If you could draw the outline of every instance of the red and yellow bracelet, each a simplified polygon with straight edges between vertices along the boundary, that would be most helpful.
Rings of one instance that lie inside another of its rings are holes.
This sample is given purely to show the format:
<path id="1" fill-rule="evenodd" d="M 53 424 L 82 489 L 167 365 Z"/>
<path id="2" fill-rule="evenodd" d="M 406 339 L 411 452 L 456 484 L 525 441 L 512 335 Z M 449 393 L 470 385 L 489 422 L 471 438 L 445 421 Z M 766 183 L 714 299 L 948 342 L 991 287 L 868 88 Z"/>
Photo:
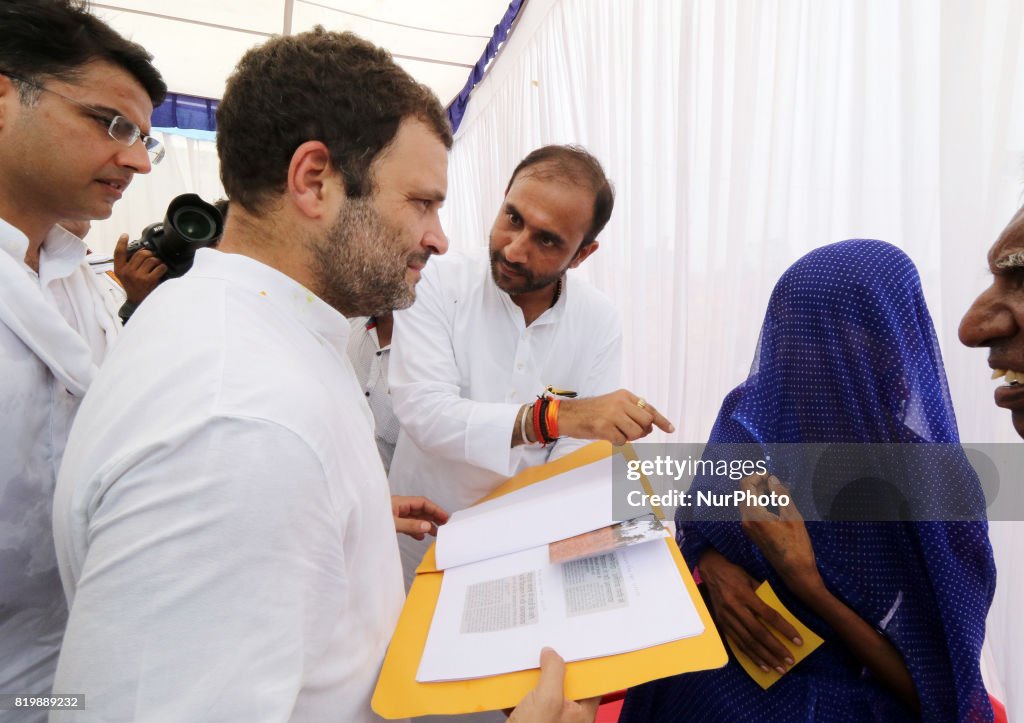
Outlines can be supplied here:
<path id="1" fill-rule="evenodd" d="M 550 438 L 553 442 L 559 438 L 558 423 L 558 413 L 561 399 L 549 399 L 546 412 L 547 430 Z"/>

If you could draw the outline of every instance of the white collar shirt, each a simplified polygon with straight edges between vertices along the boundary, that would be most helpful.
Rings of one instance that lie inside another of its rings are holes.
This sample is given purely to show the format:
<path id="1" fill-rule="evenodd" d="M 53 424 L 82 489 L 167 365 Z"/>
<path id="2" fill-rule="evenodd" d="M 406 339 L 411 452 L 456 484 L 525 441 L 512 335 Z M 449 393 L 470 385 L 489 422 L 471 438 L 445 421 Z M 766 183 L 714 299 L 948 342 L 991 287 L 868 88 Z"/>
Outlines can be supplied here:
<path id="1" fill-rule="evenodd" d="M 566 277 L 559 300 L 527 327 L 521 309 L 492 280 L 487 257 L 477 259 L 451 254 L 430 260 L 416 289 L 417 299 L 410 309 L 396 312 L 389 377 L 393 402 L 401 429 L 389 477 L 394 493 L 425 495 L 451 512 L 468 507 L 514 473 L 565 454 L 590 442 L 565 438 L 546 448 L 531 446 L 510 447 L 514 424 L 522 404 L 533 402 L 549 386 L 588 397 L 615 391 L 621 384 L 621 315 L 606 296 L 581 280 Z M 410 539 L 400 541 L 407 581 L 425 547 Z"/>
<path id="2" fill-rule="evenodd" d="M 121 327 L 112 302 L 108 303 L 85 260 L 86 248 L 81 240 L 56 225 L 47 235 L 40 250 L 38 275 L 24 261 L 29 239 L 19 230 L 0 218 L 0 456 L 0 657 L 0 690 L 36 694 L 49 694 L 67 613 L 52 540 L 51 510 L 56 476 L 72 422 L 84 393 Z M 45 720 L 45 712 L 32 712 L 18 720 Z"/>
<path id="3" fill-rule="evenodd" d="M 250 721 L 375 721 L 369 699 L 404 598 L 387 481 L 373 443 L 371 416 L 345 353 L 349 321 L 305 288 L 280 272 L 247 257 L 203 248 L 187 276 L 160 286 L 139 308 L 83 404 L 69 441 L 54 504 L 54 534 L 70 615 L 55 684 L 58 690 L 85 693 L 91 720 Z M 61 712 L 51 720 L 77 719 L 75 714 Z"/>
<path id="4" fill-rule="evenodd" d="M 391 344 L 380 347 L 376 324 L 368 316 L 351 319 L 351 335 L 348 342 L 347 351 L 358 381 L 373 415 L 377 448 L 386 471 L 390 468 L 399 432 L 399 424 L 393 410 L 388 379 L 389 361 Z"/>

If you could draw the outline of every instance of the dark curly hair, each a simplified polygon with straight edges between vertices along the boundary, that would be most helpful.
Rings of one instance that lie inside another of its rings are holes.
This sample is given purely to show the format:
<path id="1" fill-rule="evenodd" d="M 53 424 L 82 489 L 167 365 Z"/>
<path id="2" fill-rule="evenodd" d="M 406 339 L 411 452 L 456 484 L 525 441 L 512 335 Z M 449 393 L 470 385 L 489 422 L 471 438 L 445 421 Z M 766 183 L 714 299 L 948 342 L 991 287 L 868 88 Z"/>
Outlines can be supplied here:
<path id="1" fill-rule="evenodd" d="M 33 103 L 40 92 L 35 85 L 50 79 L 72 83 L 76 81 L 85 65 L 96 60 L 106 61 L 123 69 L 134 77 L 145 90 L 154 106 L 160 105 L 166 94 L 166 84 L 152 63 L 152 56 L 141 46 L 124 38 L 104 22 L 90 13 L 86 3 L 73 0 L 0 0 L 0 74 L 9 74 L 25 79 L 29 83 L 15 81 L 22 103 Z"/>
<path id="2" fill-rule="evenodd" d="M 586 246 L 593 242 L 603 229 L 610 218 L 614 204 L 614 190 L 598 159 L 581 146 L 575 145 L 548 145 L 537 149 L 528 154 L 515 168 L 505 190 L 506 195 L 518 175 L 530 169 L 529 173 L 544 179 L 558 179 L 565 180 L 575 185 L 584 185 L 590 188 L 594 194 L 594 207 L 591 224 L 580 246 Z"/>
<path id="3" fill-rule="evenodd" d="M 452 143 L 451 130 L 443 109 L 435 95 L 400 68 L 386 51 L 350 33 L 329 32 L 319 26 L 308 32 L 274 39 L 245 53 L 229 80 L 217 113 L 217 142 L 223 186 L 230 198 L 251 212 L 258 212 L 265 201 L 284 192 L 289 164 L 296 148 L 306 141 L 320 140 L 329 148 L 332 164 L 341 171 L 346 194 L 355 199 L 372 193 L 371 163 L 393 141 L 402 120 L 411 116 L 425 123 L 449 149 Z"/>

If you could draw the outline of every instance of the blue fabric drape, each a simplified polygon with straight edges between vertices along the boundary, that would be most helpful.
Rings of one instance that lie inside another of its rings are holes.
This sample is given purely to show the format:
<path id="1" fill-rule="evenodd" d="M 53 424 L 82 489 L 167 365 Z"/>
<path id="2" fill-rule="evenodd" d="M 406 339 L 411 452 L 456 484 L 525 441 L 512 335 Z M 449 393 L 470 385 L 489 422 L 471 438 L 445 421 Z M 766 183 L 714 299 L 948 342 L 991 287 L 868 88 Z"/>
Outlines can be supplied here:
<path id="1" fill-rule="evenodd" d="M 448 117 L 452 127 L 453 133 L 457 131 L 464 115 L 472 91 L 475 87 L 484 77 L 486 68 L 510 33 L 512 25 L 526 0 L 512 0 L 505 14 L 495 27 L 494 32 L 483 53 L 470 72 L 470 75 L 464 87 L 448 107 Z"/>
<path id="2" fill-rule="evenodd" d="M 787 444 L 906 443 L 921 447 L 906 475 L 923 498 L 956 495 L 981 499 L 977 478 L 956 444 L 959 439 L 937 340 L 914 263 L 896 247 L 879 241 L 851 240 L 816 249 L 795 263 L 781 278 L 773 292 L 749 378 L 726 397 L 709 440 L 707 455 L 725 452 L 729 445 L 750 444 L 765 450 Z M 980 677 L 979 662 L 987 612 L 994 592 L 995 570 L 985 522 L 807 522 L 820 573 L 828 588 L 866 621 L 882 630 L 903 657 L 918 692 L 924 721 L 990 721 L 993 715 Z M 768 690 L 763 690 L 732 660 L 722 669 L 661 680 L 629 691 L 621 721 L 788 721 L 905 720 L 911 715 L 847 649 L 834 631 L 789 590 L 735 520 L 689 518 L 681 507 L 677 517 L 679 544 L 689 564 L 695 566 L 710 545 L 757 580 L 768 579 L 786 606 L 827 641 Z M 808 471 L 778 455 L 772 455 L 770 471 L 792 490 L 794 500 L 807 499 Z M 694 487 L 721 491 L 721 480 L 698 477 Z"/>
<path id="3" fill-rule="evenodd" d="M 216 110 L 220 100 L 204 98 L 177 93 L 168 93 L 163 103 L 154 110 L 151 123 L 155 127 L 190 129 L 205 131 L 216 131 Z"/>
<path id="4" fill-rule="evenodd" d="M 171 92 L 167 94 L 165 101 L 154 111 L 151 124 L 155 127 L 188 129 L 216 132 L 216 111 L 219 100 Z M 526 0 L 512 0 L 503 17 L 495 27 L 493 34 L 480 58 L 471 70 L 466 84 L 447 109 L 448 117 L 454 132 L 458 130 L 472 91 L 483 78 L 488 65 L 495 56 L 500 46 L 507 38 L 514 22 Z"/>

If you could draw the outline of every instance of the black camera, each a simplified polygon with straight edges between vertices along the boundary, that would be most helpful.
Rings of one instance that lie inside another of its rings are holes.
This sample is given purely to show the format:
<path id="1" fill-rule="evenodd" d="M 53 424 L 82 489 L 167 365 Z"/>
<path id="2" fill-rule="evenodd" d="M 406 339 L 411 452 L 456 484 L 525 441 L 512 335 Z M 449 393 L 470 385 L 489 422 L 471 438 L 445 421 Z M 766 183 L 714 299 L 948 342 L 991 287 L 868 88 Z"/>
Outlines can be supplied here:
<path id="1" fill-rule="evenodd" d="M 195 252 L 200 248 L 211 246 L 218 242 L 223 232 L 224 222 L 222 215 L 216 207 L 204 201 L 196 194 L 182 194 L 171 201 L 163 221 L 149 225 L 143 231 L 139 239 L 130 243 L 127 248 L 128 259 L 140 248 L 149 249 L 168 269 L 163 279 L 180 277 L 190 269 L 193 263 Z"/>

